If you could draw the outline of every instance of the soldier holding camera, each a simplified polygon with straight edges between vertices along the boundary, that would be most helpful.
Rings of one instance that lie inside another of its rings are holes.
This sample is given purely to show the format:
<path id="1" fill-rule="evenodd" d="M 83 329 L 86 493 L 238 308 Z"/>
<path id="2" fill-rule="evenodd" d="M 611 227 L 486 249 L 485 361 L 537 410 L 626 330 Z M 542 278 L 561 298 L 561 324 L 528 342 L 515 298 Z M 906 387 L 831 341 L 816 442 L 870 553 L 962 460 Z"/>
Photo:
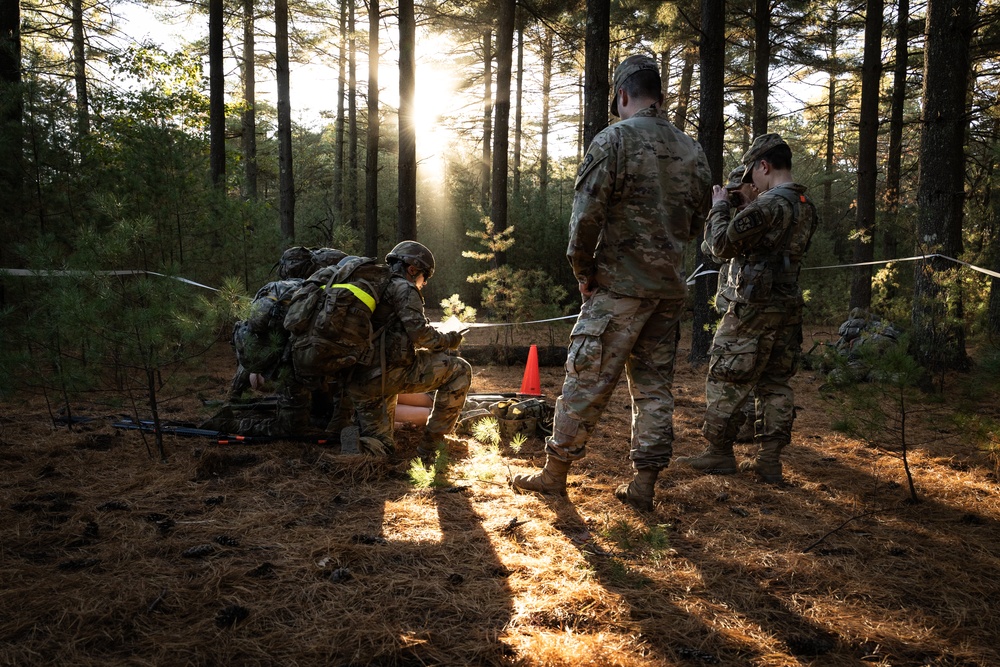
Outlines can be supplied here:
<path id="1" fill-rule="evenodd" d="M 755 442 L 759 447 L 755 460 L 746 462 L 741 469 L 753 472 L 766 483 L 782 481 L 781 451 L 790 441 L 794 412 L 793 394 L 789 381 L 797 370 L 802 340 L 802 293 L 798 283 L 801 262 L 817 224 L 816 208 L 805 195 L 806 188 L 793 180 L 791 149 L 779 135 L 771 133 L 757 137 L 742 160 L 744 166 L 741 181 L 755 186 L 762 194 L 735 215 L 731 213 L 733 193 L 740 191 L 715 186 L 712 197 L 713 204 L 705 234 L 709 255 L 733 259 L 724 279 L 723 294 L 729 303 L 714 337 L 706 386 L 706 413 L 703 431 L 709 447 L 698 456 L 680 457 L 676 462 L 706 473 L 731 474 L 737 470 L 733 447 L 742 420 L 741 410 L 753 390 L 762 413 L 756 427 Z"/>

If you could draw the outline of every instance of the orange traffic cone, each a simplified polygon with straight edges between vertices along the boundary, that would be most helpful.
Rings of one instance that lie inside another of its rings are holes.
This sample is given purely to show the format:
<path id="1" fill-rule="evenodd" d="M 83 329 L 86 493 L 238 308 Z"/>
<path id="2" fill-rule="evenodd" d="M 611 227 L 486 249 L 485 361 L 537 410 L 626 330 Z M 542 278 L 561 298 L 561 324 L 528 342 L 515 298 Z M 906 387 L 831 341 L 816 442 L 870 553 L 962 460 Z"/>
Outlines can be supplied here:
<path id="1" fill-rule="evenodd" d="M 519 394 L 529 396 L 541 396 L 537 345 L 531 344 L 529 351 L 526 366 Z"/>

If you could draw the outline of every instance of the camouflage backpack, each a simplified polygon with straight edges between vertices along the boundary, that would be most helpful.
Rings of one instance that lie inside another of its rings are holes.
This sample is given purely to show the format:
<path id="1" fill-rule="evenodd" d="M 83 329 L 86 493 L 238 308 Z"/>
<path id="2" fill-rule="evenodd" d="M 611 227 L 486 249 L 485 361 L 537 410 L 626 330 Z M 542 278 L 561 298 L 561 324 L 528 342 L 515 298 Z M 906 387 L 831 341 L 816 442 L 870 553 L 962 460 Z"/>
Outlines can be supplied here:
<path id="1" fill-rule="evenodd" d="M 335 265 L 347 256 L 344 252 L 331 248 L 309 248 L 301 246 L 286 249 L 277 263 L 277 274 L 282 280 L 294 278 L 306 279 L 318 270 L 322 268 Z"/>
<path id="2" fill-rule="evenodd" d="M 283 326 L 291 335 L 291 356 L 296 373 L 305 376 L 331 375 L 357 363 L 368 364 L 372 363 L 376 333 L 373 329 L 371 317 L 389 281 L 391 270 L 373 258 L 347 257 L 336 266 L 322 269 L 311 275 L 293 295 Z"/>
<path id="3" fill-rule="evenodd" d="M 247 319 L 237 322 L 233 329 L 232 344 L 235 349 L 238 362 L 247 370 L 270 378 L 275 374 L 286 352 L 289 336 L 283 324 L 292 296 L 301 286 L 303 281 L 299 279 L 273 281 L 260 288 L 252 301 Z"/>

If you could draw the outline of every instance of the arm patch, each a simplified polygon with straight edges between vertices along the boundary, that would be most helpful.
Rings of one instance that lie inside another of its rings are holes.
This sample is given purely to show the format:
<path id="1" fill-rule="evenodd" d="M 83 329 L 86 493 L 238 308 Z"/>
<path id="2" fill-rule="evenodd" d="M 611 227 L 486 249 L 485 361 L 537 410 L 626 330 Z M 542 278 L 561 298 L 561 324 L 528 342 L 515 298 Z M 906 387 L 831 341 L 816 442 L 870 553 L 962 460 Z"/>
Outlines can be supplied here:
<path id="1" fill-rule="evenodd" d="M 582 182 L 596 167 L 606 161 L 608 154 L 605 143 L 595 138 L 584 159 L 579 166 L 574 186 L 574 189 L 579 190 Z"/>
<path id="2" fill-rule="evenodd" d="M 763 225 L 765 221 L 760 211 L 754 210 L 743 216 L 738 216 L 732 223 L 734 232 L 739 235 L 743 235 Z"/>

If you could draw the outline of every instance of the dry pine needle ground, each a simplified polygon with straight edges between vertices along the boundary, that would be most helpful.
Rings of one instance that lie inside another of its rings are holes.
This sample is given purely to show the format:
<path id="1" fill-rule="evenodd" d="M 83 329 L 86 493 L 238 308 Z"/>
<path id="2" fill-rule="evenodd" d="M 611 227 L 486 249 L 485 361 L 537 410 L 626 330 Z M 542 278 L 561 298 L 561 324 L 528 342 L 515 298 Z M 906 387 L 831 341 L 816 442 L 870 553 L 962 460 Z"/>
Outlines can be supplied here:
<path id="1" fill-rule="evenodd" d="M 427 489 L 414 484 L 407 472 L 417 439 L 411 431 L 399 433 L 400 452 L 389 464 L 338 454 L 336 449 L 286 442 L 252 446 L 217 446 L 207 440 L 167 437 L 168 461 L 151 461 L 139 433 L 114 430 L 109 419 L 100 418 L 71 430 L 52 428 L 42 403 L 32 400 L 4 406 L 0 425 L 0 664 L 19 665 L 708 665 L 1000 665 L 995 601 L 1000 597 L 1000 511 L 994 467 L 976 448 L 940 433 L 909 455 L 922 503 L 910 504 L 900 459 L 830 430 L 839 405 L 820 398 L 818 377 L 805 371 L 796 380 L 799 419 L 786 459 L 786 485 L 761 485 L 748 476 L 708 477 L 671 467 L 660 478 L 655 512 L 639 515 L 614 499 L 612 489 L 630 475 L 627 453 L 630 414 L 624 386 L 618 390 L 584 460 L 572 467 L 568 500 L 512 493 L 508 473 L 543 464 L 542 441 L 532 438 L 517 452 L 464 438 L 449 441 L 447 470 Z M 675 454 L 699 452 L 704 370 L 678 363 Z M 207 414 L 198 398 L 219 398 L 228 382 L 229 350 L 221 346 L 207 373 L 189 378 L 190 391 L 166 404 L 167 418 L 196 421 Z M 517 390 L 523 368 L 476 367 L 473 391 Z M 562 369 L 542 368 L 542 389 L 551 399 L 558 393 Z M 112 411 L 93 402 L 76 410 L 101 418 Z"/>

